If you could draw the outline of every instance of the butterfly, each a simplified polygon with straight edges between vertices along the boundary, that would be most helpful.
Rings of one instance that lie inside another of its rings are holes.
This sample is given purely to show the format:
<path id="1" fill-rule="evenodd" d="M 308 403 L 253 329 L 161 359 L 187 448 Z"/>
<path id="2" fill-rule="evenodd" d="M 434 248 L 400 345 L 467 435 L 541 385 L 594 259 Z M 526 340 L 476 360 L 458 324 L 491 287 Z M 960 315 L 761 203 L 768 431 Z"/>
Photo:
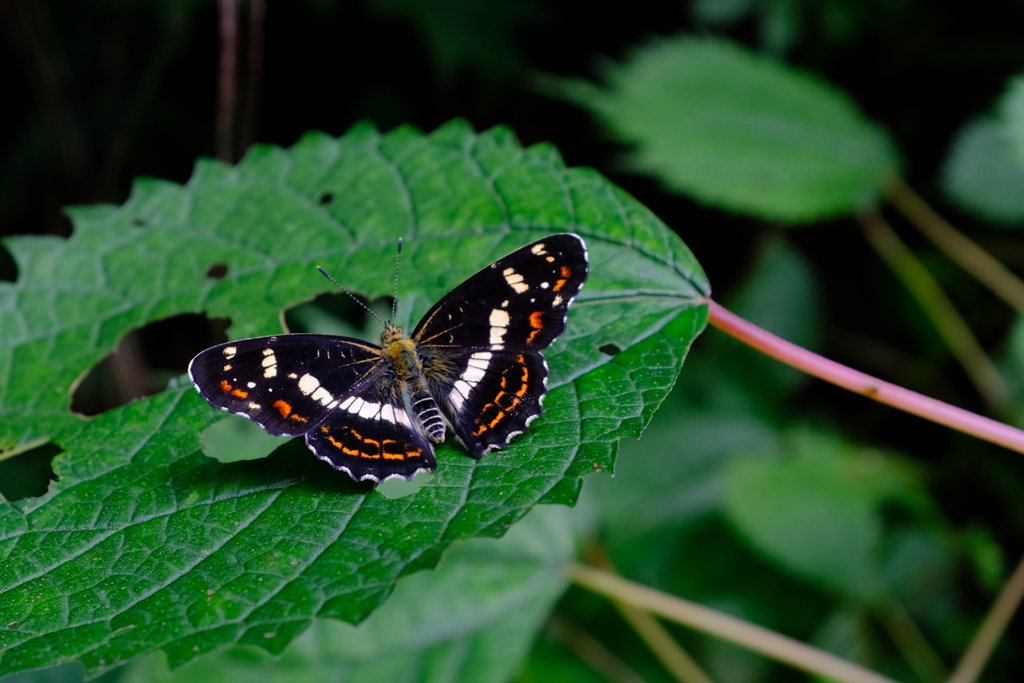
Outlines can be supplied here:
<path id="1" fill-rule="evenodd" d="M 588 277 L 587 246 L 579 236 L 567 233 L 550 236 L 520 248 L 477 272 L 434 305 L 409 335 L 391 322 L 386 323 L 379 347 L 353 338 L 315 334 L 286 334 L 233 341 L 204 350 L 191 361 L 188 374 L 199 393 L 211 406 L 252 419 L 271 435 L 303 437 L 314 455 L 359 481 L 381 482 L 393 477 L 406 479 L 437 467 L 432 444 L 443 442 L 449 427 L 473 459 L 505 446 L 543 412 L 542 403 L 547 388 L 548 368 L 541 351 L 565 331 L 567 311 Z"/>

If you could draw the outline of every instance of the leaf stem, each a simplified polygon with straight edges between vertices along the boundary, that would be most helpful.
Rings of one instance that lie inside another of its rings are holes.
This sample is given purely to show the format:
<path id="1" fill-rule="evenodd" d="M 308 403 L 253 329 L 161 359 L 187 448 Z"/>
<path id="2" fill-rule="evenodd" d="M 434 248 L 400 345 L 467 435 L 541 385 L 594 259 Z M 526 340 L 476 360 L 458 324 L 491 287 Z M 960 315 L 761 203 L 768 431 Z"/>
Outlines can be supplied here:
<path id="1" fill-rule="evenodd" d="M 980 394 L 992 408 L 1001 409 L 1009 398 L 1009 390 L 993 364 L 987 356 L 971 330 L 936 281 L 906 245 L 902 241 L 876 209 L 858 215 L 858 220 L 868 241 L 904 284 L 931 321 L 949 348 L 960 363 Z"/>
<path id="2" fill-rule="evenodd" d="M 972 683 L 976 681 L 1024 597 L 1024 558 L 1022 558 L 991 608 L 947 683 Z"/>
<path id="3" fill-rule="evenodd" d="M 679 683 L 714 683 L 707 675 L 671 635 L 667 630 L 650 612 L 619 600 L 613 600 L 614 606 L 662 664 Z"/>
<path id="4" fill-rule="evenodd" d="M 949 669 L 926 638 L 903 604 L 894 598 L 890 597 L 874 608 L 876 616 L 904 658 L 921 680 L 940 683 L 949 677 Z"/>
<path id="5" fill-rule="evenodd" d="M 610 598 L 659 615 L 670 620 L 718 637 L 820 677 L 828 678 L 841 683 L 893 683 L 892 680 L 858 665 L 770 630 L 697 604 L 641 585 L 600 569 L 572 562 L 567 568 L 570 579 L 581 586 Z"/>
<path id="6" fill-rule="evenodd" d="M 644 680 L 617 656 L 595 637 L 556 611 L 549 619 L 548 628 L 552 635 L 560 641 L 596 672 L 613 683 L 644 683 Z"/>
<path id="7" fill-rule="evenodd" d="M 901 214 L 950 258 L 1019 312 L 1024 314 L 1024 282 L 998 260 L 958 230 L 930 207 L 925 201 L 910 188 L 902 178 L 897 177 L 888 190 L 888 199 Z"/>
<path id="8" fill-rule="evenodd" d="M 782 339 L 733 314 L 711 299 L 707 299 L 710 324 L 770 356 L 828 382 L 907 412 L 1024 454 L 1024 431 L 914 392 L 837 363 Z"/>

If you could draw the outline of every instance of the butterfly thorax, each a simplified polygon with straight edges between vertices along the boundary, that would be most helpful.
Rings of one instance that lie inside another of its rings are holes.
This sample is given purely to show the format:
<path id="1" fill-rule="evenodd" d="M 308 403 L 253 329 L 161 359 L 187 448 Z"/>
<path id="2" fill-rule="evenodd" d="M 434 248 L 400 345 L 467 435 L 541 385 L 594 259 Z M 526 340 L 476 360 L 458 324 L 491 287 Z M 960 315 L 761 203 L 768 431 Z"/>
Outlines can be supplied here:
<path id="1" fill-rule="evenodd" d="M 418 355 L 415 342 L 406 335 L 404 329 L 388 325 L 382 336 L 383 354 L 390 363 L 396 375 L 406 382 L 417 384 L 422 383 L 423 367 Z"/>
<path id="2" fill-rule="evenodd" d="M 418 354 L 416 342 L 408 337 L 402 329 L 388 324 L 381 338 L 383 347 L 382 354 L 388 359 L 395 374 L 402 382 L 402 390 L 408 406 L 416 416 L 429 439 L 440 443 L 445 437 L 445 425 L 435 401 L 427 389 L 424 373 L 423 365 Z"/>

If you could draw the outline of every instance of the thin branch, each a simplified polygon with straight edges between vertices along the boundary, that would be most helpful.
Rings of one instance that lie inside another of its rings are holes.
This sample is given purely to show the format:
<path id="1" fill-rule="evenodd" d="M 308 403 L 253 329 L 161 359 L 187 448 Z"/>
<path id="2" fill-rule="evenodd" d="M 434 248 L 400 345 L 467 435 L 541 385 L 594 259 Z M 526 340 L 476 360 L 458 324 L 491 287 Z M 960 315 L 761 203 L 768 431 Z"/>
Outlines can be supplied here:
<path id="1" fill-rule="evenodd" d="M 844 366 L 782 339 L 733 314 L 708 298 L 710 324 L 770 356 L 828 382 L 907 412 L 1024 454 L 1024 431 L 925 396 Z"/>
<path id="2" fill-rule="evenodd" d="M 239 149 L 243 152 L 254 142 L 258 123 L 258 117 L 263 75 L 264 39 L 266 8 L 266 0 L 249 0 L 249 14 L 247 58 L 247 76 L 246 99 L 243 112 L 242 129 Z"/>
<path id="3" fill-rule="evenodd" d="M 679 644 L 659 621 L 647 611 L 618 600 L 613 600 L 614 606 L 668 671 L 681 683 L 714 683 L 709 677 Z"/>
<path id="4" fill-rule="evenodd" d="M 613 683 L 644 683 L 644 680 L 616 655 L 592 635 L 567 618 L 555 612 L 548 621 L 548 627 L 551 633 L 582 660 L 599 674 Z"/>
<path id="5" fill-rule="evenodd" d="M 718 637 L 817 676 L 831 679 L 840 683 L 893 683 L 892 679 L 887 678 L 865 668 L 767 629 L 697 604 L 649 588 L 602 570 L 572 562 L 566 569 L 570 579 L 581 586 L 608 597 L 654 613 L 670 620 Z"/>
<path id="6" fill-rule="evenodd" d="M 667 670 L 681 683 L 712 683 L 710 678 L 689 655 L 658 620 L 648 612 L 621 601 L 613 600 L 612 604 Z M 588 565 L 619 575 L 605 549 L 599 543 L 594 542 L 588 545 L 586 554 Z"/>
<path id="7" fill-rule="evenodd" d="M 238 0 L 219 0 L 219 12 L 220 52 L 218 86 L 218 109 L 216 123 L 216 154 L 218 159 L 227 163 L 234 163 L 234 123 L 236 112 L 238 45 Z"/>
<path id="8" fill-rule="evenodd" d="M 946 683 L 974 683 L 978 678 L 1024 597 L 1024 559 L 1022 559 L 1000 593 L 968 648 L 964 653 L 953 674 Z"/>
<path id="9" fill-rule="evenodd" d="M 999 261 L 973 241 L 964 235 L 935 211 L 899 177 L 888 190 L 888 199 L 901 214 L 949 257 L 1019 312 L 1024 314 L 1024 282 Z"/>
<path id="10" fill-rule="evenodd" d="M 911 616 L 903 604 L 894 598 L 889 598 L 875 608 L 875 614 L 904 658 L 922 681 L 931 681 L 938 683 L 945 681 L 949 674 L 948 668 Z"/>
<path id="11" fill-rule="evenodd" d="M 960 363 L 980 394 L 992 408 L 999 409 L 1005 405 L 1010 393 L 1008 388 L 969 327 L 933 277 L 895 233 L 878 211 L 871 211 L 857 216 L 863 231 L 869 242 L 902 281 L 923 310 Z"/>

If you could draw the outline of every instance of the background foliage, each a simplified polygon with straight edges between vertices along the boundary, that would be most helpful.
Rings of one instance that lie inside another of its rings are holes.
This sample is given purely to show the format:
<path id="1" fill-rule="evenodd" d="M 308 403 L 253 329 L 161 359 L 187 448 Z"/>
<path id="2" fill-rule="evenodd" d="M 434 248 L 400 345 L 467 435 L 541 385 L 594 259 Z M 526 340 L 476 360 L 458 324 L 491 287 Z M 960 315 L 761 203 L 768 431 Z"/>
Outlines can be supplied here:
<path id="1" fill-rule="evenodd" d="M 499 2 L 310 1 L 269 4 L 256 118 L 239 121 L 238 139 L 292 146 L 310 129 L 338 136 L 363 119 L 386 131 L 408 122 L 428 132 L 458 116 L 480 130 L 507 123 L 525 145 L 553 141 L 569 166 L 594 166 L 670 226 L 692 248 L 723 304 L 777 334 L 883 378 L 976 411 L 1019 423 L 1024 401 L 1024 322 L 903 223 L 894 226 L 940 282 L 996 364 L 1014 396 L 998 410 L 986 404 L 918 306 L 867 245 L 847 216 L 879 198 L 884 181 L 896 171 L 955 223 L 1012 268 L 1023 268 L 1024 124 L 1018 75 L 1024 68 L 1020 7 L 1009 3 L 696 0 L 690 3 L 638 2 L 607 13 L 567 3 Z M 637 581 L 737 615 L 858 661 L 900 680 L 937 680 L 953 664 L 1024 546 L 1024 480 L 1019 456 L 813 382 L 711 331 L 699 339 L 677 386 L 640 442 L 622 446 L 615 476 L 588 475 L 581 508 L 512 527 L 552 541 L 544 552 L 517 536 L 466 543 L 438 571 L 405 577 L 391 600 L 370 618 L 395 629 L 396 667 L 421 672 L 423 680 L 450 680 L 461 671 L 482 671 L 478 680 L 596 680 L 594 646 L 572 634 L 588 633 L 646 681 L 672 680 L 605 600 L 570 587 L 541 626 L 562 585 L 549 567 L 570 552 L 564 513 L 575 517 L 578 543 L 603 547 L 620 572 Z M 10 93 L 0 134 L 0 233 L 69 236 L 72 230 L 63 206 L 128 201 L 136 176 L 187 182 L 196 158 L 215 154 L 217 14 L 214 2 L 13 1 L 0 6 L 3 93 Z M 74 409 L 95 415 L 166 386 L 194 352 L 223 332 L 198 318 L 132 332 L 75 393 Z M 328 669 L 351 681 L 379 674 L 376 650 L 336 647 L 343 624 L 319 622 L 289 648 L 275 670 L 313 677 Z M 721 67 L 726 62 L 757 69 L 763 117 L 751 121 L 741 88 L 721 74 L 694 91 L 650 87 L 631 70 L 658 64 L 674 54 L 706 75 Z M 803 676 L 715 640 L 672 629 L 708 672 L 721 681 L 801 680 Z M 46 491 L 54 449 L 43 447 L 0 463 L 0 492 L 27 505 Z M 470 593 L 494 601 L 493 619 L 467 620 L 445 609 L 444 633 L 421 635 L 435 605 L 417 595 L 448 595 L 462 572 L 483 579 Z M 233 650 L 182 669 L 178 677 L 247 676 L 266 668 L 261 652 Z M 731 159 L 746 161 L 722 172 L 698 118 L 712 107 L 717 121 L 729 120 L 750 135 L 731 139 Z M 1010 682 L 1023 666 L 1018 618 L 986 671 L 986 680 Z M 771 148 L 780 134 L 823 111 L 814 128 L 820 142 L 799 158 Z M 292 313 L 292 325 L 308 324 L 327 309 L 359 328 L 365 320 L 334 300 Z M 8 251 L 0 250 L 0 279 L 44 277 L 59 284 L 66 270 L 21 272 Z M 164 665 L 159 654 L 104 675 L 141 681 Z M 514 577 L 487 566 L 490 542 L 523 567 Z M 367 294 L 386 294 L 388 276 L 366 273 Z M 34 675 L 81 680 L 81 668 L 71 665 Z M 906 614 L 917 624 L 927 643 L 907 646 Z M 801 183 L 775 182 L 772 172 L 796 165 Z M 135 262 L 131 281 L 145 289 L 148 270 Z M 682 116 L 686 127 L 647 118 L 666 112 Z M 843 170 L 826 190 L 813 184 Z M 420 609 L 423 621 L 395 627 Z M 855 152 L 831 159 L 822 148 Z M 707 62 L 685 58 L 695 45 Z M 27 426 L 4 421 L 4 434 Z M 521 642 L 505 634 L 540 633 Z M 754 163 L 772 153 L 776 164 Z"/>

